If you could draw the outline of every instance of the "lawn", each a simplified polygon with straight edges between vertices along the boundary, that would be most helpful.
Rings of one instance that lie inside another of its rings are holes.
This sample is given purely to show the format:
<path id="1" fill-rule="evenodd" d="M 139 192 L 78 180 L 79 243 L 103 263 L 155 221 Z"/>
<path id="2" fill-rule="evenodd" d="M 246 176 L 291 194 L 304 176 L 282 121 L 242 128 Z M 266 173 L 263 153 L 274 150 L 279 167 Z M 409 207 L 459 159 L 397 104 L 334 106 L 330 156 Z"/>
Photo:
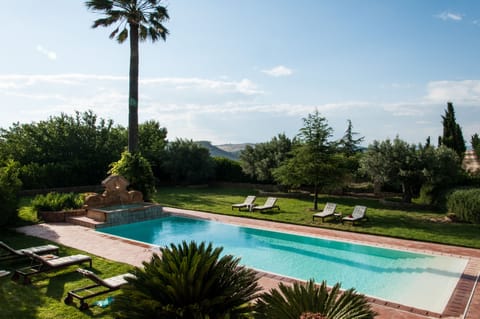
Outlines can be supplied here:
<path id="1" fill-rule="evenodd" d="M 24 285 L 10 280 L 11 276 L 0 277 L 0 292 L 1 318 L 20 318 L 24 319 L 35 318 L 45 319 L 50 318 L 62 318 L 76 319 L 97 317 L 102 318 L 114 318 L 111 311 L 111 307 L 102 308 L 98 307 L 93 307 L 83 312 L 72 305 L 65 305 L 63 301 L 69 290 L 91 284 L 92 282 L 84 278 L 74 270 L 79 267 L 74 265 L 65 269 L 33 276 L 31 285 Z M 93 271 L 101 277 L 108 277 L 127 272 L 132 266 L 112 261 L 86 253 L 91 256 L 93 260 Z M 51 243 L 38 238 L 22 235 L 15 232 L 2 229 L 0 239 L 17 249 Z M 0 261 L 0 269 L 14 270 L 30 264 L 29 260 L 18 260 L 14 261 Z M 60 247 L 59 255 L 63 256 L 80 253 L 85 253 L 74 249 L 53 243 Z M 107 296 L 103 295 L 89 301 L 100 300 Z"/>
<path id="2" fill-rule="evenodd" d="M 256 203 L 263 203 L 267 196 L 263 195 L 252 189 L 230 188 L 201 188 L 173 187 L 171 188 L 159 188 L 154 196 L 154 200 L 165 206 L 189 209 L 222 214 L 240 216 L 319 227 L 387 236 L 392 237 L 476 248 L 480 248 L 480 225 L 460 223 L 443 222 L 445 214 L 438 212 L 426 210 L 420 206 L 413 206 L 407 209 L 392 208 L 387 205 L 381 204 L 377 199 L 321 195 L 319 199 L 319 209 L 323 209 L 325 202 L 333 202 L 337 204 L 337 211 L 342 212 L 344 216 L 352 213 L 354 205 L 364 205 L 368 207 L 367 211 L 368 221 L 356 226 L 326 220 L 323 224 L 320 219 L 312 222 L 313 197 L 307 196 L 300 198 L 286 198 L 278 196 L 278 203 L 281 209 L 266 213 L 231 210 L 231 204 L 242 202 L 247 195 L 257 195 Z"/>

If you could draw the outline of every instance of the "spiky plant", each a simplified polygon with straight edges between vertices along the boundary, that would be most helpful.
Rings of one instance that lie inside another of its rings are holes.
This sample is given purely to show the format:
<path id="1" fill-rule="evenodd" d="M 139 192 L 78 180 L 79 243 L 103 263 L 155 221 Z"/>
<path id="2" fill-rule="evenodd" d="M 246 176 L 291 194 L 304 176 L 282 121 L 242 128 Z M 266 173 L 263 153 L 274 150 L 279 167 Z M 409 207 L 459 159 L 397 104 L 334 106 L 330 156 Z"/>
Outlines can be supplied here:
<path id="1" fill-rule="evenodd" d="M 129 284 L 125 286 L 113 304 L 113 309 L 119 318 L 165 318 L 220 319 L 249 318 L 253 308 L 252 301 L 256 296 L 259 289 L 255 272 L 239 265 L 240 260 L 230 255 L 220 256 L 223 248 L 213 248 L 211 243 L 207 245 L 203 242 L 198 245 L 194 242 L 184 243 L 177 245 L 172 244 L 168 247 L 161 248 L 161 257 L 154 254 L 149 262 L 143 262 L 143 268 L 134 269 L 135 278 L 129 280 Z"/>
<path id="2" fill-rule="evenodd" d="M 278 289 L 273 289 L 260 295 L 259 299 L 257 300 L 255 318 L 277 318 L 288 319 L 311 318 L 334 319 L 367 319 L 374 318 L 376 314 L 371 309 L 365 297 L 361 294 L 357 294 L 353 288 L 342 293 L 340 290 L 340 284 L 338 283 L 329 291 L 324 280 L 321 285 L 317 285 L 311 280 L 304 284 L 296 282 L 291 286 L 280 283 Z"/>

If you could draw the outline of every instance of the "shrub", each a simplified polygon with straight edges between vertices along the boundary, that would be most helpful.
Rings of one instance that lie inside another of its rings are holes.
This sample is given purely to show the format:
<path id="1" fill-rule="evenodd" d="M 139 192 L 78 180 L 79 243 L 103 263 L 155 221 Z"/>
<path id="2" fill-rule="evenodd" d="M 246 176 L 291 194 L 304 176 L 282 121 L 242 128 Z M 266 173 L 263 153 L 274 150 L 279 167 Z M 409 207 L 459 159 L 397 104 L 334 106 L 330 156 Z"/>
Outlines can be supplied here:
<path id="1" fill-rule="evenodd" d="M 477 224 L 480 224 L 480 188 L 474 188 L 476 189 L 471 189 L 455 190 L 448 196 L 447 201 L 447 208 L 449 213 L 455 214 L 456 218 L 461 221 L 469 222 Z"/>
<path id="2" fill-rule="evenodd" d="M 251 182 L 254 180 L 245 174 L 242 169 L 240 162 L 232 160 L 227 158 L 219 157 L 214 157 L 213 160 L 215 164 L 215 181 L 234 182 Z"/>
<path id="3" fill-rule="evenodd" d="M 305 283 L 301 283 L 295 282 L 292 286 L 280 283 L 278 287 L 262 294 L 258 299 L 256 309 L 255 318 L 260 319 L 274 318 L 295 319 L 299 318 L 344 319 L 371 319 L 375 317 L 376 313 L 372 311 L 365 296 L 357 293 L 353 288 L 349 289 L 342 293 L 340 290 L 340 283 L 335 284 L 332 289 L 328 289 L 325 281 L 318 285 L 312 280 Z"/>
<path id="4" fill-rule="evenodd" d="M 148 200 L 155 191 L 155 179 L 149 162 L 139 153 L 135 153 L 133 154 L 127 151 L 124 151 L 120 160 L 111 164 L 110 174 L 115 174 L 120 175 L 127 179 L 130 183 L 130 187 L 135 190 L 142 192 L 144 199 Z"/>
<path id="5" fill-rule="evenodd" d="M 251 303 L 259 289 L 255 272 L 239 265 L 239 259 L 229 255 L 222 256 L 222 248 L 213 248 L 211 244 L 190 242 L 177 245 L 173 244 L 169 246 L 161 248 L 161 257 L 154 254 L 150 262 L 143 262 L 143 267 L 134 269 L 135 278 L 129 279 L 129 284 L 122 288 L 122 293 L 117 296 L 113 308 L 118 318 L 147 318 L 151 319 L 162 318 L 180 319 L 185 318 L 192 319 L 213 318 L 247 318 L 253 307 Z"/>
<path id="6" fill-rule="evenodd" d="M 83 199 L 81 195 L 74 193 L 63 193 L 51 192 L 45 195 L 38 195 L 32 200 L 31 204 L 36 211 L 56 211 L 74 209 L 80 208 L 83 204 Z"/>
<path id="7" fill-rule="evenodd" d="M 0 226 L 6 225 L 12 222 L 17 214 L 17 209 L 19 198 L 18 193 L 22 185 L 20 180 L 18 176 L 19 174 L 19 166 L 18 162 L 13 161 L 7 161 L 5 165 L 0 168 Z"/>

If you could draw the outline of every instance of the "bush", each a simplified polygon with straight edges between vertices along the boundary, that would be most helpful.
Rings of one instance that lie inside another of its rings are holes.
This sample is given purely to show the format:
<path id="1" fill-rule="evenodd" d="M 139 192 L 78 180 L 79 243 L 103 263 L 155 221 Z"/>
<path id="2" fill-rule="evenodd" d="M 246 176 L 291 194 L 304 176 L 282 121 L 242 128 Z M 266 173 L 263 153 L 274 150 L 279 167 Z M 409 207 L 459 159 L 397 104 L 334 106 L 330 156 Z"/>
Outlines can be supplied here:
<path id="1" fill-rule="evenodd" d="M 83 199 L 81 195 L 73 193 L 63 193 L 51 192 L 45 195 L 38 195 L 32 200 L 31 204 L 36 211 L 56 211 L 74 209 L 80 208 L 83 204 Z"/>
<path id="2" fill-rule="evenodd" d="M 461 221 L 469 222 L 477 224 L 480 224 L 480 188 L 471 189 L 457 190 L 453 191 L 447 198 L 447 208 L 449 213 L 455 214 L 456 218 Z"/>
<path id="3" fill-rule="evenodd" d="M 174 244 L 160 248 L 161 255 L 154 254 L 149 262 L 144 262 L 141 268 L 136 267 L 134 273 L 136 277 L 128 279 L 129 283 L 122 288 L 122 293 L 117 296 L 113 308 L 117 318 L 146 318 L 150 319 L 163 318 L 179 319 L 186 318 L 191 319 L 212 318 L 251 318 L 250 314 L 254 307 L 251 303 L 260 289 L 254 271 L 239 265 L 240 259 L 229 255 L 223 255 L 221 247 L 214 248 L 211 244 L 202 243 L 198 244 L 192 241 L 176 245 Z"/>
<path id="4" fill-rule="evenodd" d="M 139 153 L 132 154 L 127 151 L 123 152 L 120 160 L 111 164 L 110 174 L 120 175 L 127 179 L 130 183 L 130 187 L 135 190 L 142 192 L 144 199 L 149 200 L 151 196 L 155 191 L 155 179 L 149 162 Z"/>
<path id="5" fill-rule="evenodd" d="M 19 174 L 19 166 L 18 162 L 12 161 L 7 161 L 5 165 L 0 168 L 0 226 L 7 225 L 13 221 L 17 213 L 17 209 L 19 198 L 18 193 L 22 185 L 20 180 L 18 176 Z"/>
<path id="6" fill-rule="evenodd" d="M 242 169 L 240 162 L 232 160 L 227 158 L 219 157 L 214 157 L 213 160 L 215 164 L 215 181 L 232 182 L 250 182 L 255 181 L 245 174 Z"/>

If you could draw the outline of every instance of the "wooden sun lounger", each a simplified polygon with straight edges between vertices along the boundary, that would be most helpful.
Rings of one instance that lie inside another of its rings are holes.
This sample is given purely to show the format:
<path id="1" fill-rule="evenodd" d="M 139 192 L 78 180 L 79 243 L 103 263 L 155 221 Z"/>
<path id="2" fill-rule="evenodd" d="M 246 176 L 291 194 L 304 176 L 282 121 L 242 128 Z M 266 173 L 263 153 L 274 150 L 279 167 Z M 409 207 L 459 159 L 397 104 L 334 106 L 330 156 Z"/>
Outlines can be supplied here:
<path id="1" fill-rule="evenodd" d="M 272 210 L 275 208 L 279 210 L 280 210 L 280 206 L 276 205 L 277 198 L 273 197 L 268 197 L 266 201 L 263 205 L 255 206 L 251 207 L 253 211 L 257 210 L 259 211 Z"/>
<path id="2" fill-rule="evenodd" d="M 5 260 L 17 258 L 26 258 L 30 257 L 24 253 L 34 253 L 39 255 L 46 254 L 58 254 L 59 247 L 50 244 L 46 245 L 30 247 L 22 249 L 15 249 L 8 245 L 4 242 L 0 240 L 0 260 Z"/>
<path id="3" fill-rule="evenodd" d="M 312 219 L 312 223 L 315 219 L 316 218 L 321 218 L 323 223 L 325 221 L 323 220 L 327 217 L 335 216 L 336 204 L 334 203 L 327 202 L 322 212 L 320 212 L 313 214 Z"/>
<path id="4" fill-rule="evenodd" d="M 94 273 L 85 269 L 79 268 L 77 271 L 94 282 L 94 284 L 72 290 L 67 293 L 67 297 L 64 299 L 65 304 L 70 304 L 73 302 L 73 298 L 79 299 L 80 303 L 79 310 L 85 310 L 89 308 L 89 304 L 84 301 L 87 299 L 91 298 L 117 290 L 122 286 L 129 282 L 125 279 L 129 277 L 135 277 L 131 273 L 126 273 L 105 279 L 100 278 Z"/>
<path id="5" fill-rule="evenodd" d="M 18 269 L 13 273 L 12 280 L 16 281 L 22 278 L 23 280 L 23 284 L 27 284 L 31 283 L 30 277 L 40 273 L 51 271 L 59 269 L 65 268 L 72 265 L 77 265 L 88 262 L 91 269 L 92 265 L 92 260 L 90 256 L 80 254 L 67 256 L 63 257 L 58 257 L 54 255 L 46 255 L 40 256 L 34 253 L 29 253 L 25 253 L 31 258 L 32 262 L 30 266 Z"/>
<path id="6" fill-rule="evenodd" d="M 256 199 L 256 196 L 252 195 L 250 195 L 246 197 L 243 203 L 233 204 L 232 205 L 232 210 L 236 207 L 239 211 L 243 209 L 241 208 L 247 208 L 247 210 L 251 210 L 251 209 L 253 206 Z"/>
<path id="7" fill-rule="evenodd" d="M 353 211 L 351 215 L 347 216 L 342 218 L 342 225 L 345 221 L 352 222 L 352 225 L 356 224 L 355 223 L 355 222 L 363 220 L 363 219 L 368 220 L 368 218 L 366 215 L 367 208 L 366 206 L 362 206 L 359 205 L 355 206 Z"/>

